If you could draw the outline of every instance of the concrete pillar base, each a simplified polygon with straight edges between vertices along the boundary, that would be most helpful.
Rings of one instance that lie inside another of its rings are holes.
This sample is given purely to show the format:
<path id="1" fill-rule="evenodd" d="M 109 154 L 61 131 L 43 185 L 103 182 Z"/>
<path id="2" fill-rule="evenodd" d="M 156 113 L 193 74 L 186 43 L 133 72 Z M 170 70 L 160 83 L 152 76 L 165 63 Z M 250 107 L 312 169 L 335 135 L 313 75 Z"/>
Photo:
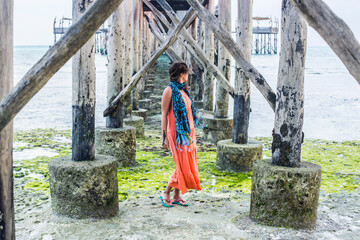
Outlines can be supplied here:
<path id="1" fill-rule="evenodd" d="M 95 148 L 96 154 L 110 155 L 116 158 L 118 167 L 127 167 L 136 165 L 136 159 L 135 161 L 136 153 L 136 128 L 128 126 L 124 126 L 123 128 L 116 128 L 96 127 L 95 132 Z"/>
<path id="2" fill-rule="evenodd" d="M 194 107 L 197 109 L 202 109 L 203 107 L 203 101 L 201 100 L 194 100 Z"/>
<path id="3" fill-rule="evenodd" d="M 308 228 L 314 228 L 316 223 L 317 212 L 319 197 L 321 177 L 321 167 L 312 163 L 302 161 L 299 168 L 283 167 L 271 164 L 271 159 L 257 161 L 254 163 L 252 179 L 251 204 L 250 209 L 250 218 L 258 222 L 269 225 L 274 226 L 292 227 L 297 229 Z"/>
<path id="4" fill-rule="evenodd" d="M 150 99 L 151 93 L 151 91 L 145 90 L 144 90 L 142 95 L 142 99 Z"/>
<path id="5" fill-rule="evenodd" d="M 262 160 L 262 144 L 259 142 L 251 140 L 246 144 L 237 144 L 232 142 L 232 139 L 225 139 L 227 140 L 222 140 L 217 143 L 217 154 L 216 165 L 217 169 L 221 171 L 240 172 L 247 172 L 253 170 L 253 163 L 257 160 Z"/>
<path id="6" fill-rule="evenodd" d="M 147 118 L 147 114 L 148 110 L 146 109 L 139 109 L 137 110 L 132 110 L 132 114 L 135 116 L 142 117 L 144 120 L 145 122 Z"/>
<path id="7" fill-rule="evenodd" d="M 202 122 L 203 120 L 203 125 L 205 126 L 203 130 L 204 134 L 204 139 L 205 141 L 209 141 L 213 143 L 217 143 L 218 141 L 228 139 L 232 137 L 232 133 L 233 119 L 231 118 L 216 118 L 215 119 L 213 115 L 206 115 L 208 114 L 201 116 Z"/>
<path id="8" fill-rule="evenodd" d="M 113 156 L 96 155 L 94 161 L 72 161 L 70 156 L 53 159 L 49 162 L 50 187 L 51 197 L 51 203 L 52 209 L 55 214 L 74 218 L 96 218 L 100 219 L 113 217 L 117 215 L 119 211 L 118 196 L 118 185 L 116 160 Z"/>
<path id="9" fill-rule="evenodd" d="M 151 99 L 140 99 L 139 102 L 139 108 L 149 110 L 151 109 Z"/>
<path id="10" fill-rule="evenodd" d="M 132 127 L 136 128 L 136 137 L 139 138 L 143 138 L 145 136 L 144 127 L 144 119 L 141 117 L 135 116 L 131 116 L 127 118 L 124 118 L 123 123 L 124 121 L 124 125 L 128 126 L 132 126 Z"/>

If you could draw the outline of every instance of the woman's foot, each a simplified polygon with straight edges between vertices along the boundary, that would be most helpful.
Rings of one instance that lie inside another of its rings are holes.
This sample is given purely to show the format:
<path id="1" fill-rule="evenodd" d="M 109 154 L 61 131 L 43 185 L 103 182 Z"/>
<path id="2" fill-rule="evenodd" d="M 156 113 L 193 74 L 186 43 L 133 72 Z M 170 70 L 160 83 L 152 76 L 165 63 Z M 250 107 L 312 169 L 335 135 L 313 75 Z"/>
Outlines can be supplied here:
<path id="1" fill-rule="evenodd" d="M 171 205 L 172 207 L 172 204 L 170 199 L 170 195 L 169 191 L 167 194 L 167 192 L 163 192 L 162 194 L 162 198 L 163 202 L 167 205 Z"/>
<path id="2" fill-rule="evenodd" d="M 174 194 L 171 202 L 175 204 L 178 204 L 184 206 L 188 206 L 188 203 L 184 200 L 180 198 L 180 191 L 179 189 L 175 189 L 174 192 Z"/>
<path id="3" fill-rule="evenodd" d="M 172 187 L 168 186 L 167 186 L 165 190 L 163 192 L 161 197 L 160 198 L 164 206 L 169 207 L 171 206 L 172 208 L 172 204 L 170 198 L 170 194 Z"/>

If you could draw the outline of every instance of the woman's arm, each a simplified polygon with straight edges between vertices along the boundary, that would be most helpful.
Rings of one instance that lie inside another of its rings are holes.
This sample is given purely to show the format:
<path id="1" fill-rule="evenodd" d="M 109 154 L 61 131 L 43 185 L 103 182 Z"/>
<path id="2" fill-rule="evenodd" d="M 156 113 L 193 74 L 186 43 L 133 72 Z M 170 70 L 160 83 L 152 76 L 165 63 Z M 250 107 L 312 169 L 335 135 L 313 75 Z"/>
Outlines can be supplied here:
<path id="1" fill-rule="evenodd" d="M 170 87 L 169 86 L 165 88 L 165 89 L 162 96 L 161 109 L 161 119 L 162 135 L 163 143 L 162 141 L 163 147 L 167 150 L 169 150 L 169 142 L 167 136 L 167 116 L 170 108 L 172 92 Z"/>

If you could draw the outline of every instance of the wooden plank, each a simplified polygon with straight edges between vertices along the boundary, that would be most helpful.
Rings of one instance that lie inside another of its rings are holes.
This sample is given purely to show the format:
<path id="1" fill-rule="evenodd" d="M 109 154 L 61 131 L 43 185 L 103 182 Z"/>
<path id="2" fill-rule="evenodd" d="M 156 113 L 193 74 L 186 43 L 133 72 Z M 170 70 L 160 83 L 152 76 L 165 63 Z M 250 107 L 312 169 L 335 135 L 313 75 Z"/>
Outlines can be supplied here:
<path id="1" fill-rule="evenodd" d="M 360 45 L 354 34 L 345 22 L 340 18 L 321 0 L 291 0 L 291 2 L 296 8 L 305 18 L 311 27 L 315 29 L 319 34 L 327 43 L 344 64 L 350 73 L 358 82 L 360 85 Z"/>
<path id="2" fill-rule="evenodd" d="M 94 49 L 95 45 L 95 36 L 93 35 L 73 57 L 72 60 L 72 113 L 72 161 L 84 161 L 95 160 L 95 150 L 94 146 L 95 142 L 95 104 L 96 94 L 95 90 L 96 84 L 95 59 L 95 53 Z M 84 1 L 80 0 L 73 0 L 73 17 L 74 21 L 78 20 L 93 3 L 93 0 Z"/>
<path id="3" fill-rule="evenodd" d="M 198 57 L 203 61 L 204 67 L 209 72 L 213 74 L 223 86 L 232 97 L 234 93 L 234 90 L 220 70 L 216 67 L 214 63 L 212 62 L 207 58 L 205 53 L 187 31 L 182 31 L 181 33 L 184 38 L 183 42 L 184 41 L 185 41 L 189 42 L 192 47 L 193 48 L 191 48 Z M 179 21 L 179 20 L 176 15 L 176 14 L 167 3 L 165 0 L 157 0 L 161 5 L 163 9 L 165 9 L 168 15 L 174 23 L 180 22 Z"/>
<path id="4" fill-rule="evenodd" d="M 246 76 L 249 77 L 252 82 L 262 94 L 265 98 L 272 109 L 275 110 L 275 106 L 276 96 L 274 92 L 268 84 L 265 79 L 255 67 L 245 59 L 244 55 L 241 50 L 236 44 L 229 33 L 226 32 L 217 18 L 212 14 L 208 11 L 195 0 L 187 0 L 192 7 L 197 11 L 198 15 L 216 35 L 218 40 L 219 40 L 226 46 L 228 50 L 235 60 L 243 70 Z"/>
<path id="5" fill-rule="evenodd" d="M 304 76 L 306 49 L 307 29 L 307 25 L 305 20 L 293 6 L 289 0 L 282 0 L 282 16 L 281 39 L 281 52 L 279 61 L 279 65 L 277 89 L 277 99 L 273 134 L 272 153 L 272 164 L 289 167 L 299 167 L 301 158 L 302 131 L 304 110 Z"/>
<path id="6" fill-rule="evenodd" d="M 123 64 L 122 60 L 123 30 L 121 18 L 121 6 L 115 10 L 115 11 L 109 18 L 108 52 L 108 61 L 107 84 L 107 103 L 109 104 L 123 88 L 122 76 Z M 106 128 L 119 128 L 123 127 L 123 113 L 122 104 L 119 104 L 118 108 L 111 114 L 106 118 Z"/>
<path id="7" fill-rule="evenodd" d="M 214 117 L 219 118 L 228 118 L 229 97 L 225 89 L 221 85 L 217 83 L 216 86 L 216 96 L 214 113 Z M 218 18 L 224 30 L 229 34 L 231 34 L 231 1 L 225 0 L 218 0 Z M 230 72 L 231 62 L 231 57 L 226 47 L 220 41 L 218 47 L 219 48 L 218 55 L 218 67 L 222 72 L 226 79 L 226 81 L 230 82 L 230 78 L 231 76 Z"/>
<path id="8" fill-rule="evenodd" d="M 136 86 L 137 83 L 146 73 L 153 65 L 160 56 L 166 51 L 169 46 L 174 43 L 177 38 L 177 37 L 182 29 L 191 17 L 195 12 L 192 8 L 190 8 L 186 15 L 173 31 L 170 36 L 159 48 L 156 52 L 146 64 L 133 76 L 131 81 L 117 96 L 112 102 L 109 107 L 106 108 L 103 113 L 104 117 L 108 116 L 116 107 L 119 102 L 123 101 L 124 97 L 131 92 L 132 88 Z"/>
<path id="9" fill-rule="evenodd" d="M 93 5 L 77 22 L 72 25 L 63 37 L 61 37 L 59 41 L 47 51 L 43 57 L 32 67 L 6 97 L 1 100 L 0 105 L 0 130 L 2 130 L 30 100 L 48 81 L 88 40 L 96 31 L 100 26 L 111 14 L 123 0 L 102 0 L 100 1 L 96 1 Z"/>
<path id="10" fill-rule="evenodd" d="M 236 64 L 235 71 L 235 86 L 234 107 L 232 137 L 232 142 L 239 144 L 248 144 L 248 132 L 250 109 L 250 82 L 249 78 L 245 76 L 238 64 Z M 236 39 L 238 46 L 245 51 L 243 51 L 245 59 L 251 63 L 252 32 L 252 22 L 253 0 L 238 0 L 238 14 L 236 24 Z"/>
<path id="11" fill-rule="evenodd" d="M 0 131 L 0 240 L 15 240 L 15 227 L 14 204 L 13 181 L 13 159 L 12 155 L 13 147 L 13 122 L 11 121 L 7 126 Z M 0 0 L 0 100 L 4 98 L 11 90 L 13 86 L 13 17 L 14 5 L 13 0 Z"/>

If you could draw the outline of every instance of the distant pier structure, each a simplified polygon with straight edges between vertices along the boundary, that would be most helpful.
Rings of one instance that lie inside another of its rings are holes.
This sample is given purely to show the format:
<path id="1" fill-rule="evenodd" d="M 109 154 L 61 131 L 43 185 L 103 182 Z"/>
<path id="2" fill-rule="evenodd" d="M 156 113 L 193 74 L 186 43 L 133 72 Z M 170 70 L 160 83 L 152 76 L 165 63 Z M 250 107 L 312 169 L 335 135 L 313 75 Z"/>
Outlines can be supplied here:
<path id="1" fill-rule="evenodd" d="M 109 29 L 105 28 L 105 23 L 97 30 L 95 38 L 95 53 L 100 53 L 103 55 L 107 54 L 107 46 L 108 34 L 108 30 Z M 70 18 L 63 17 L 59 19 L 55 18 L 53 24 L 54 44 L 56 43 L 58 36 L 56 35 L 60 35 L 60 37 L 65 33 L 72 23 L 72 19 Z"/>
<path id="2" fill-rule="evenodd" d="M 275 19 L 267 17 L 253 17 L 253 35 L 252 50 L 252 54 L 277 54 L 278 34 L 279 30 L 279 26 L 278 19 Z M 256 20 L 256 24 L 254 24 L 255 22 Z"/>

